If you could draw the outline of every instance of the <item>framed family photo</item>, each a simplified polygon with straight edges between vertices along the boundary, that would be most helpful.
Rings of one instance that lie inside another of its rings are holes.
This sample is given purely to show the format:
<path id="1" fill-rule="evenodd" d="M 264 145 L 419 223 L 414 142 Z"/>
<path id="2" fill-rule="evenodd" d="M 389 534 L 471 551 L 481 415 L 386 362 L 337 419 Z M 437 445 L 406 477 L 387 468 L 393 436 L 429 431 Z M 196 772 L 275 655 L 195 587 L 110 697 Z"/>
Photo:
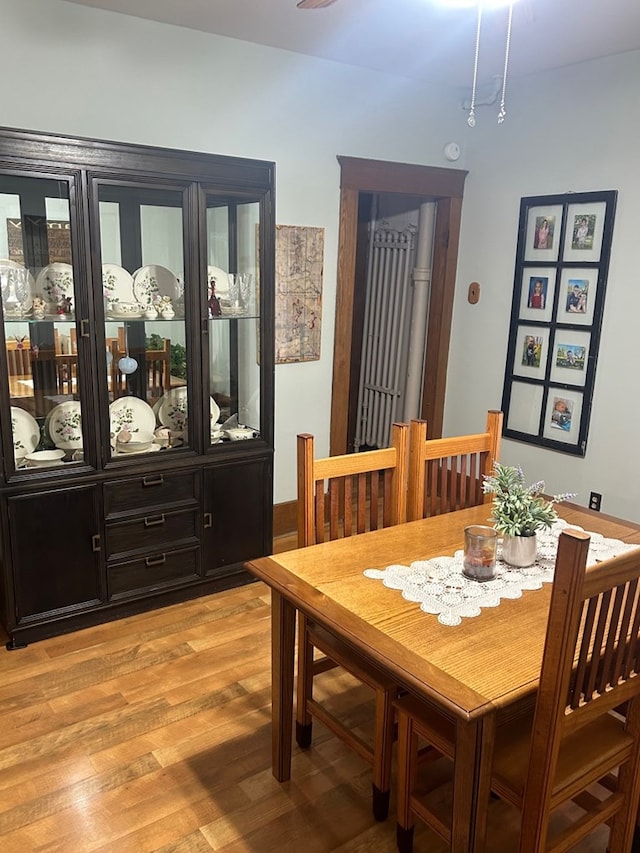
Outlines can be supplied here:
<path id="1" fill-rule="evenodd" d="M 549 378 L 551 382 L 560 382 L 575 386 L 585 386 L 590 348 L 591 336 L 589 332 L 560 328 L 556 328 L 554 335 L 554 339 L 551 347 L 552 361 Z"/>
<path id="2" fill-rule="evenodd" d="M 556 316 L 557 322 L 572 325 L 592 325 L 598 287 L 597 269 L 590 269 L 569 267 L 562 270 L 560 280 L 560 289 L 561 297 L 558 301 Z"/>
<path id="3" fill-rule="evenodd" d="M 555 285 L 555 272 L 543 267 L 527 265 L 523 267 L 520 294 L 520 308 L 519 317 L 523 320 L 529 320 L 539 322 L 550 322 L 554 305 Z"/>
<path id="4" fill-rule="evenodd" d="M 563 257 L 564 261 L 598 261 L 601 253 L 606 207 L 606 202 L 596 202 L 589 204 L 569 204 L 567 211 L 569 239 L 565 241 Z"/>
<path id="5" fill-rule="evenodd" d="M 504 436 L 564 452 L 585 456 L 614 222 L 617 191 L 608 191 L 521 198 L 508 351 L 505 373 L 502 407 L 505 414 Z"/>
<path id="6" fill-rule="evenodd" d="M 559 251 L 562 216 L 562 205 L 541 205 L 530 208 L 527 213 L 525 251 L 525 261 L 552 261 L 557 259 Z"/>
<path id="7" fill-rule="evenodd" d="M 545 375 L 548 355 L 548 330 L 537 327 L 523 325 L 518 327 L 518 332 L 514 356 L 513 373 L 517 375 L 541 378 Z"/>
<path id="8" fill-rule="evenodd" d="M 560 387 L 550 386 L 547 398 L 543 435 L 549 440 L 567 445 L 573 444 L 580 431 L 583 406 L 583 394 Z"/>

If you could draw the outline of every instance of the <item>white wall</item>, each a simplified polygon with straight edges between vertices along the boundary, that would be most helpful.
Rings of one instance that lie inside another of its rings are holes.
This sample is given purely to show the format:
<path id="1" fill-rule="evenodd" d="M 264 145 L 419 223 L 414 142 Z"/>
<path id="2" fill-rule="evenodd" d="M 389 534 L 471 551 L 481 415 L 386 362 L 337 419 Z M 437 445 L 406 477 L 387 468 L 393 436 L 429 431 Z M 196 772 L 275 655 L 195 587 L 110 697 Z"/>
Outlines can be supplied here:
<path id="1" fill-rule="evenodd" d="M 476 431 L 489 408 L 500 406 L 512 293 L 519 204 L 521 196 L 618 188 L 619 196 L 587 454 L 583 459 L 505 440 L 502 459 L 521 463 L 532 478 L 545 477 L 550 491 L 576 490 L 585 504 L 591 489 L 603 493 L 603 510 L 640 521 L 640 461 L 632 445 L 640 413 L 636 376 L 637 319 L 640 315 L 640 292 L 635 229 L 640 202 L 640 180 L 635 143 L 640 129 L 640 53 L 632 53 L 509 83 L 506 123 L 496 126 L 496 107 L 479 107 L 477 128 L 468 129 L 456 95 L 419 90 L 406 80 L 272 49 L 51 0 L 0 0 L 4 71 L 2 125 L 274 160 L 276 164 L 278 223 L 326 227 L 322 354 L 320 361 L 276 368 L 276 502 L 295 497 L 295 434 L 303 430 L 316 433 L 319 453 L 328 452 L 339 200 L 337 154 L 446 166 L 442 146 L 454 138 L 464 150 L 457 166 L 471 170 L 466 185 L 445 417 L 445 432 Z M 482 284 L 481 300 L 475 307 L 466 302 L 467 285 L 475 279 Z"/>
<path id="2" fill-rule="evenodd" d="M 339 204 L 339 171 L 337 154 L 445 166 L 443 147 L 464 120 L 457 98 L 445 98 L 436 91 L 421 92 L 403 79 L 228 39 L 53 0 L 0 0 L 3 40 L 2 61 L 4 74 L 1 123 L 5 126 L 188 149 L 276 161 L 277 223 L 326 228 L 321 359 L 317 362 L 279 366 L 276 370 L 276 502 L 295 498 L 295 435 L 303 430 L 316 434 L 319 454 L 328 453 Z"/>
<path id="3" fill-rule="evenodd" d="M 500 408 L 510 318 L 520 197 L 524 196 L 617 189 L 619 193 L 586 457 L 580 458 L 515 441 L 503 441 L 502 461 L 521 464 L 531 480 L 546 479 L 548 492 L 577 491 L 577 501 L 586 505 L 591 490 L 603 493 L 602 511 L 640 521 L 640 454 L 634 449 L 640 417 L 640 395 L 638 391 L 638 319 L 640 315 L 640 290 L 637 235 L 640 188 L 637 147 L 640 130 L 640 52 L 633 52 L 511 83 L 505 124 L 497 126 L 495 108 L 480 107 L 476 129 L 466 131 L 460 143 L 467 149 L 469 174 L 466 185 L 445 414 L 445 432 L 451 434 L 478 430 L 488 408 Z M 481 283 L 481 301 L 473 307 L 466 300 L 468 284 L 475 280 Z"/>

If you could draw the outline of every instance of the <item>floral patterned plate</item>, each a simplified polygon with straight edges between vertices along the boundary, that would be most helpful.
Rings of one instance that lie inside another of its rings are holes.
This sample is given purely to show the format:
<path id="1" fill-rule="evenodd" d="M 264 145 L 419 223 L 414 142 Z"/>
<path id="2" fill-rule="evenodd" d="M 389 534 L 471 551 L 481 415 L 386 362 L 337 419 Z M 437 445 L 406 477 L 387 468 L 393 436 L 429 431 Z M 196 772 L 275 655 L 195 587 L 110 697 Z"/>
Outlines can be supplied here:
<path id="1" fill-rule="evenodd" d="M 176 388 L 164 394 L 158 413 L 158 419 L 161 425 L 170 429 L 181 431 L 185 430 L 188 417 L 188 409 L 187 390 L 186 386 Z"/>
<path id="2" fill-rule="evenodd" d="M 23 408 L 11 406 L 11 419 L 13 436 L 14 456 L 16 463 L 24 458 L 27 453 L 32 453 L 38 444 L 40 439 L 40 432 L 37 421 L 27 412 Z"/>
<path id="3" fill-rule="evenodd" d="M 44 267 L 38 274 L 35 281 L 35 288 L 38 295 L 42 294 L 45 300 L 54 305 L 60 305 L 65 298 L 74 297 L 73 272 L 72 264 L 57 262 Z"/>
<path id="4" fill-rule="evenodd" d="M 173 389 L 162 396 L 161 400 L 161 404 L 157 412 L 158 420 L 162 426 L 179 431 L 185 431 L 188 415 L 187 386 L 182 386 Z M 210 412 L 212 428 L 217 421 L 220 415 L 220 410 L 214 399 L 210 397 Z"/>
<path id="5" fill-rule="evenodd" d="M 159 265 L 148 265 L 140 268 L 133 275 L 133 289 L 136 300 L 144 306 L 158 303 L 163 295 L 172 300 L 179 298 L 180 294 L 180 287 L 176 276 L 166 267 Z"/>
<path id="6" fill-rule="evenodd" d="M 153 433 L 156 426 L 156 418 L 152 408 L 143 400 L 134 396 L 125 396 L 117 399 L 109 405 L 110 421 L 110 432 L 116 435 L 126 426 L 131 433 L 144 432 Z"/>
<path id="7" fill-rule="evenodd" d="M 50 438 L 58 448 L 68 450 L 77 450 L 83 448 L 83 442 L 81 412 L 81 404 L 77 401 L 67 401 L 60 404 L 53 409 L 47 419 L 47 426 Z"/>
<path id="8" fill-rule="evenodd" d="M 122 302 L 130 304 L 136 302 L 133 291 L 133 277 L 127 270 L 122 267 L 115 264 L 103 264 L 102 269 L 103 289 L 104 295 L 109 303 L 115 303 Z"/>

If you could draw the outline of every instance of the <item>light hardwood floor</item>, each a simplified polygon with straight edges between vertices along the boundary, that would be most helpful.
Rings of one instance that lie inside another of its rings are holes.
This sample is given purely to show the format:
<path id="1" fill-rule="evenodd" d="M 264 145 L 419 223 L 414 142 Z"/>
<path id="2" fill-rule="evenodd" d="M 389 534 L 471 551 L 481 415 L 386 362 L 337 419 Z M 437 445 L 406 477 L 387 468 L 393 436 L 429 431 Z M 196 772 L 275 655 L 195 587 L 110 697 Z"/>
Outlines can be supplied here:
<path id="1" fill-rule="evenodd" d="M 313 747 L 304 753 L 295 746 L 291 781 L 280 785 L 270 773 L 270 596 L 266 586 L 256 582 L 237 589 L 40 642 L 10 653 L 0 648 L 0 849 L 5 853 L 145 853 L 151 851 L 186 853 L 215 850 L 225 853 L 283 851 L 311 853 L 392 853 L 395 849 L 394 801 L 390 819 L 381 825 L 370 816 L 370 768 L 315 723 Z M 326 677 L 342 679 L 340 704 L 357 727 L 367 718 L 364 688 L 333 672 Z M 417 829 L 415 850 L 443 851 L 441 843 L 431 844 L 424 829 Z M 604 842 L 580 851 L 605 851 Z"/>

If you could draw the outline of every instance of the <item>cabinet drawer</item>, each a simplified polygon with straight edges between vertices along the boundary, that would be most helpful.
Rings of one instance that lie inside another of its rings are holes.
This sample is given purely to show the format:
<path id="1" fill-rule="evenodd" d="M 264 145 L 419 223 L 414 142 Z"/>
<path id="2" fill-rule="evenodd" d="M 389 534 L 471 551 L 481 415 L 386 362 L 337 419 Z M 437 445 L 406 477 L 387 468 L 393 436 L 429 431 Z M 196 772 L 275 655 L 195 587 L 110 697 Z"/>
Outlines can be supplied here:
<path id="1" fill-rule="evenodd" d="M 162 552 L 113 565 L 108 568 L 108 587 L 110 600 L 126 597 L 136 594 L 156 592 L 183 583 L 198 580 L 200 567 L 200 557 L 198 547 L 167 552 Z"/>
<path id="2" fill-rule="evenodd" d="M 104 484 L 105 513 L 107 518 L 114 515 L 133 510 L 170 504 L 174 505 L 182 501 L 199 500 L 199 471 L 163 473 L 159 471 Z"/>
<path id="3" fill-rule="evenodd" d="M 106 524 L 106 558 L 111 559 L 116 555 L 143 550 L 157 552 L 187 540 L 198 541 L 198 510 L 194 508 L 182 510 L 159 511 L 118 523 Z"/>

